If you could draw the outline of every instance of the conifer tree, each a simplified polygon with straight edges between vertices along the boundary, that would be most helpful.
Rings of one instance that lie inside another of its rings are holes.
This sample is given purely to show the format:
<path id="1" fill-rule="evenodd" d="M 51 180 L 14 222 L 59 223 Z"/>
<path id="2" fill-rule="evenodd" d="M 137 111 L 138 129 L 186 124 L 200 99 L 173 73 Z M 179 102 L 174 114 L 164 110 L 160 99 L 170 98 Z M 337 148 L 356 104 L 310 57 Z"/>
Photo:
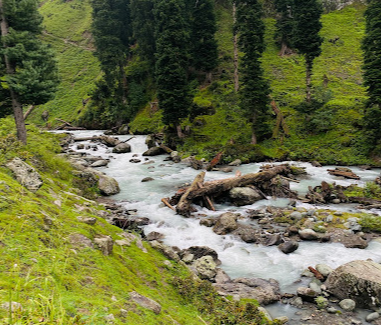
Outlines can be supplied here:
<path id="1" fill-rule="evenodd" d="M 282 56 L 291 51 L 291 49 L 293 46 L 292 42 L 294 26 L 295 21 L 293 16 L 294 4 L 294 0 L 275 0 L 275 8 L 278 14 L 276 25 L 277 30 L 276 37 L 280 44 L 281 48 L 280 55 Z"/>
<path id="2" fill-rule="evenodd" d="M 187 23 L 185 5 L 184 0 L 157 0 L 154 9 L 156 29 L 155 31 L 156 47 L 156 71 L 157 93 L 159 105 L 163 112 L 163 123 L 176 129 L 179 137 L 183 137 L 180 126 L 180 120 L 188 115 L 190 100 L 188 80 L 187 76 L 189 48 L 189 27 Z"/>
<path id="3" fill-rule="evenodd" d="M 133 30 L 133 34 L 134 40 L 138 43 L 139 54 L 153 66 L 154 66 L 155 62 L 155 54 L 156 48 L 154 35 L 155 27 L 154 15 L 153 11 L 154 5 L 154 0 L 131 0 L 131 13 Z"/>
<path id="4" fill-rule="evenodd" d="M 27 137 L 22 108 L 23 105 L 35 105 L 42 104 L 53 98 L 57 86 L 59 81 L 57 71 L 53 54 L 47 45 L 43 44 L 39 38 L 42 30 L 42 17 L 38 12 L 38 1 L 34 0 L 0 0 L 1 38 L 0 53 L 1 59 L 1 64 L 0 71 L 3 82 L 1 82 L 0 99 L 2 106 L 11 103 L 15 119 L 18 139 L 24 143 L 27 141 Z"/>
<path id="5" fill-rule="evenodd" d="M 313 64 L 314 59 L 321 54 L 321 45 L 323 40 L 319 33 L 322 27 L 320 20 L 321 15 L 323 11 L 321 3 L 317 0 L 294 0 L 294 12 L 295 22 L 293 42 L 296 49 L 305 57 L 306 65 L 306 99 L 307 103 L 311 103 L 312 98 L 311 91 L 312 86 L 311 84 L 311 80 Z"/>
<path id="6" fill-rule="evenodd" d="M 195 69 L 201 71 L 206 72 L 208 81 L 211 82 L 211 71 L 216 68 L 218 64 L 218 56 L 217 43 L 215 39 L 215 34 L 217 30 L 215 13 L 214 10 L 214 4 L 212 0 L 195 0 L 192 10 L 191 25 L 192 23 L 191 34 L 191 48 L 192 64 Z"/>
<path id="7" fill-rule="evenodd" d="M 268 112 L 269 96 L 270 91 L 269 86 L 263 75 L 263 70 L 261 66 L 261 58 L 265 48 L 264 41 L 264 35 L 265 27 L 262 18 L 262 6 L 258 0 L 237 0 L 237 17 L 236 28 L 239 34 L 239 45 L 243 55 L 240 65 L 241 84 L 240 91 L 240 106 L 248 115 L 252 123 L 252 144 L 255 144 L 268 133 L 267 121 L 269 116 Z"/>
<path id="8" fill-rule="evenodd" d="M 377 0 L 370 0 L 365 13 L 366 23 L 366 34 L 362 45 L 364 53 L 364 83 L 367 88 L 369 98 L 366 113 L 364 119 L 365 125 L 368 130 L 373 141 L 375 142 L 381 138 L 381 55 L 381 2 Z"/>
<path id="9" fill-rule="evenodd" d="M 121 102 L 125 103 L 127 96 L 127 83 L 124 71 L 124 67 L 127 63 L 132 33 L 129 0 L 92 0 L 93 16 L 92 31 L 94 38 L 96 49 L 95 55 L 98 57 L 102 70 L 105 74 L 104 79 L 109 91 L 112 95 L 117 105 Z"/>

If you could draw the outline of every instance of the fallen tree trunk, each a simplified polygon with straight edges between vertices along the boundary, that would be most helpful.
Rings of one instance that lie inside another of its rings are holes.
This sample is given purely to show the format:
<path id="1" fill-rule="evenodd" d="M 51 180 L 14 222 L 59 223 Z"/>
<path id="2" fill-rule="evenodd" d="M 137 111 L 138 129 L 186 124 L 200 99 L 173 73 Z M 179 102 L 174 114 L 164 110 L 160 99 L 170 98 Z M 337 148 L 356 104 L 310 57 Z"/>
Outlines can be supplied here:
<path id="1" fill-rule="evenodd" d="M 337 169 L 333 170 L 332 169 L 328 169 L 329 174 L 332 175 L 336 176 L 343 177 L 350 179 L 360 180 L 360 177 L 354 173 L 350 171 L 342 171 Z"/>
<path id="2" fill-rule="evenodd" d="M 220 180 L 207 182 L 203 183 L 205 172 L 200 173 L 195 179 L 190 187 L 185 190 L 179 190 L 169 201 L 171 205 L 177 204 L 176 210 L 179 215 L 190 216 L 192 211 L 191 204 L 195 199 L 206 199 L 207 201 L 212 197 L 214 197 L 226 192 L 235 187 L 241 187 L 251 185 L 253 184 L 260 188 L 264 186 L 268 183 L 275 177 L 282 174 L 284 175 L 288 175 L 291 169 L 289 165 L 279 165 L 257 173 L 252 173 L 241 176 Z"/>
<path id="3" fill-rule="evenodd" d="M 359 203 L 362 205 L 366 206 L 370 206 L 375 205 L 373 206 L 381 205 L 381 201 L 379 200 L 363 197 L 349 197 L 349 201 L 355 203 Z"/>

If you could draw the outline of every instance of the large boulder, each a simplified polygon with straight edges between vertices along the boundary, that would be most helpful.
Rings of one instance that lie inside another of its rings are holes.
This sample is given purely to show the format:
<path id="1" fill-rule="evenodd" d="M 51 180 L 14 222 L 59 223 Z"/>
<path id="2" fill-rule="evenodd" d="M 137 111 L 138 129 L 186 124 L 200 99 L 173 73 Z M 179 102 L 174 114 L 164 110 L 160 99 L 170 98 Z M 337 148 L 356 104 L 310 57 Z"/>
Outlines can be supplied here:
<path id="1" fill-rule="evenodd" d="M 156 314 L 159 314 L 161 311 L 161 305 L 155 301 L 140 294 L 134 291 L 130 293 L 129 294 L 130 299 L 142 307 L 148 309 L 152 311 Z"/>
<path id="2" fill-rule="evenodd" d="M 329 274 L 326 284 L 328 291 L 341 299 L 353 299 L 359 307 L 369 308 L 375 306 L 381 306 L 381 265 L 372 261 L 353 261 L 339 267 Z"/>
<path id="3" fill-rule="evenodd" d="M 213 230 L 216 234 L 220 235 L 224 235 L 233 231 L 237 229 L 238 228 L 237 219 L 237 215 L 233 213 L 227 212 L 218 217 L 218 218 L 215 225 L 214 224 Z"/>
<path id="4" fill-rule="evenodd" d="M 109 176 L 105 175 L 100 175 L 99 178 L 98 183 L 98 187 L 101 193 L 106 196 L 114 195 L 119 193 L 120 191 L 120 189 L 117 181 L 113 178 Z"/>
<path id="5" fill-rule="evenodd" d="M 13 172 L 18 182 L 29 190 L 34 192 L 38 190 L 42 186 L 43 182 L 40 175 L 38 173 L 33 167 L 24 162 L 19 158 L 15 158 L 5 165 Z"/>
<path id="6" fill-rule="evenodd" d="M 202 279 L 213 281 L 216 276 L 217 272 L 217 266 L 213 258 L 214 257 L 207 255 L 209 256 L 204 256 L 196 260 L 193 264 L 193 266 L 195 270 L 197 275 Z"/>
<path id="7" fill-rule="evenodd" d="M 118 139 L 110 136 L 105 135 L 100 137 L 100 141 L 104 144 L 109 147 L 114 147 L 118 145 L 118 144 L 122 142 Z"/>
<path id="8" fill-rule="evenodd" d="M 144 156 L 153 156 L 160 155 L 166 153 L 159 147 L 153 147 L 149 149 L 142 154 Z"/>
<path id="9" fill-rule="evenodd" d="M 145 142 L 146 146 L 147 144 L 148 149 L 152 148 L 156 146 L 156 140 L 154 135 L 147 135 Z"/>
<path id="10" fill-rule="evenodd" d="M 280 300 L 281 296 L 280 293 L 279 284 L 275 279 L 266 280 L 258 278 L 238 278 L 229 283 L 215 284 L 215 288 L 216 288 L 218 292 L 228 295 L 237 295 L 241 298 L 252 299 L 256 299 L 261 304 L 266 305 Z"/>
<path id="11" fill-rule="evenodd" d="M 247 205 L 252 204 L 258 201 L 263 199 L 263 195 L 256 189 L 251 187 L 238 187 L 231 189 L 229 192 L 229 196 L 234 205 L 239 206 Z"/>
<path id="12" fill-rule="evenodd" d="M 114 147 L 112 151 L 114 153 L 126 153 L 131 152 L 131 146 L 127 143 L 121 142 Z"/>

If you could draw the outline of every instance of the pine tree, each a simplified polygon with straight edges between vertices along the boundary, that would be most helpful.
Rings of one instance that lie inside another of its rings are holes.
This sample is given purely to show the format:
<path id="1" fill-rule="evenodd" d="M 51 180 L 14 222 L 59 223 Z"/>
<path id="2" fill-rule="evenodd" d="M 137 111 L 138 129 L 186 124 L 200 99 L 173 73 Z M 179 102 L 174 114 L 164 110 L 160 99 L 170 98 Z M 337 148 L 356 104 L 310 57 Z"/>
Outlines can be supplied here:
<path id="1" fill-rule="evenodd" d="M 287 53 L 291 52 L 291 48 L 293 47 L 293 43 L 292 39 L 293 37 L 294 23 L 295 23 L 293 15 L 294 5 L 294 0 L 274 0 L 275 8 L 278 14 L 276 24 L 277 31 L 276 34 L 276 39 L 278 40 L 281 47 L 280 55 L 282 56 Z"/>
<path id="2" fill-rule="evenodd" d="M 138 45 L 139 54 L 153 66 L 154 66 L 155 62 L 155 57 L 156 47 L 154 35 L 155 27 L 154 15 L 153 11 L 154 7 L 154 0 L 131 0 L 131 12 L 133 31 L 133 36 Z"/>
<path id="3" fill-rule="evenodd" d="M 95 54 L 99 60 L 101 68 L 104 73 L 104 79 L 109 91 L 114 98 L 114 105 L 125 104 L 127 96 L 127 82 L 124 70 L 128 58 L 132 32 L 130 12 L 130 5 L 129 0 L 92 0 L 93 16 L 92 31 L 94 38 L 96 49 Z"/>
<path id="4" fill-rule="evenodd" d="M 214 10 L 214 4 L 212 0 L 195 0 L 192 10 L 191 22 L 192 26 L 191 31 L 191 49 L 192 65 L 196 70 L 206 72 L 208 81 L 211 82 L 211 71 L 216 68 L 218 64 L 218 57 L 217 42 L 215 39 L 215 34 L 217 30 L 215 13 Z"/>
<path id="5" fill-rule="evenodd" d="M 38 12 L 38 1 L 32 0 L 0 0 L 1 38 L 1 75 L 5 81 L 1 83 L 0 99 L 2 103 L 6 105 L 12 103 L 13 112 L 15 117 L 18 139 L 24 143 L 27 141 L 27 137 L 22 108 L 23 105 L 37 105 L 45 103 L 53 97 L 59 81 L 57 70 L 53 54 L 47 45 L 43 44 L 39 38 L 42 30 L 41 24 L 43 19 Z"/>
<path id="6" fill-rule="evenodd" d="M 183 137 L 180 126 L 180 120 L 188 115 L 188 111 L 190 106 L 190 99 L 187 72 L 188 66 L 189 28 L 186 17 L 187 15 L 184 2 L 180 0 L 157 0 L 154 11 L 156 28 L 155 34 L 156 44 L 156 73 L 157 93 L 159 105 L 163 112 L 163 123 L 176 129 L 179 137 Z"/>
<path id="7" fill-rule="evenodd" d="M 252 144 L 256 144 L 258 140 L 267 135 L 268 131 L 267 121 L 269 116 L 268 112 L 269 96 L 270 91 L 269 86 L 263 75 L 263 70 L 261 66 L 261 57 L 265 49 L 264 40 L 264 35 L 265 27 L 262 18 L 262 7 L 259 1 L 255 0 L 237 0 L 237 17 L 236 28 L 239 34 L 239 45 L 243 55 L 240 65 L 241 85 L 239 93 L 241 100 L 240 106 L 249 116 L 252 123 Z"/>
<path id="8" fill-rule="evenodd" d="M 365 125 L 371 137 L 374 143 L 381 138 L 381 55 L 381 2 L 377 0 L 370 0 L 365 13 L 366 23 L 366 34 L 362 45 L 364 53 L 364 83 L 367 88 L 369 98 L 366 112 L 364 119 Z"/>
<path id="9" fill-rule="evenodd" d="M 323 11 L 321 3 L 317 0 L 294 0 L 294 12 L 295 22 L 293 42 L 296 49 L 305 57 L 306 65 L 306 97 L 307 103 L 311 103 L 312 98 L 311 91 L 312 86 L 311 84 L 311 80 L 313 64 L 314 59 L 321 54 L 321 45 L 323 40 L 319 33 L 322 27 L 320 20 L 321 15 Z"/>

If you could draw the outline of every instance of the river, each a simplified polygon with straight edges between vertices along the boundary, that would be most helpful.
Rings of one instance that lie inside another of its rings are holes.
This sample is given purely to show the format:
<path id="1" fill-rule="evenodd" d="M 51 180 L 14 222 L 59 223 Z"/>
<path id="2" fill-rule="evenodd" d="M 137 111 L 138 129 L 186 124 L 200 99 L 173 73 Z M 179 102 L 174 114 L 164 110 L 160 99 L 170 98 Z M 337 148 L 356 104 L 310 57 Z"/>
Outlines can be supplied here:
<path id="1" fill-rule="evenodd" d="M 208 246 L 217 252 L 222 263 L 221 267 L 233 278 L 240 277 L 258 277 L 266 279 L 273 278 L 280 282 L 282 292 L 294 293 L 300 283 L 294 283 L 300 279 L 301 274 L 307 267 L 323 263 L 335 268 L 350 261 L 371 259 L 377 262 L 381 262 L 381 243 L 373 241 L 366 249 L 349 249 L 338 243 L 301 242 L 298 250 L 288 255 L 282 253 L 276 246 L 268 247 L 246 243 L 238 238 L 231 235 L 220 236 L 214 233 L 212 229 L 199 224 L 199 220 L 206 216 L 219 215 L 224 212 L 229 211 L 241 213 L 242 217 L 241 222 L 248 222 L 247 210 L 267 205 L 285 207 L 290 203 L 288 199 L 272 199 L 260 201 L 250 206 L 238 207 L 223 205 L 216 205 L 217 211 L 213 212 L 200 207 L 194 218 L 185 218 L 178 215 L 161 203 L 161 199 L 173 195 L 180 186 L 191 182 L 199 172 L 181 163 L 175 164 L 170 161 L 165 161 L 166 155 L 145 158 L 141 154 L 148 149 L 145 144 L 145 136 L 136 136 L 128 142 L 132 148 L 132 152 L 124 154 L 113 154 L 109 148 L 98 146 L 99 150 L 83 149 L 78 151 L 108 158 L 112 160 L 107 167 L 99 169 L 117 180 L 122 192 L 112 197 L 129 209 L 137 209 L 139 216 L 148 217 L 152 223 L 144 228 L 145 233 L 156 231 L 165 235 L 164 243 L 170 246 L 176 246 L 182 249 L 192 246 Z M 296 162 L 289 162 L 301 167 L 306 167 L 307 172 L 310 176 L 299 183 L 292 183 L 292 189 L 304 194 L 309 186 L 319 185 L 323 180 L 329 183 L 335 182 L 345 186 L 352 184 L 364 185 L 366 181 L 371 181 L 381 174 L 379 169 L 363 170 L 355 167 L 350 168 L 362 178 L 358 181 L 352 180 L 342 180 L 328 174 L 327 169 L 336 166 L 313 167 L 310 163 Z M 235 167 L 233 173 L 226 173 L 215 171 L 206 173 L 205 181 L 214 180 L 231 177 L 237 169 L 244 173 L 257 172 L 262 164 L 254 163 Z M 275 317 L 294 312 L 292 308 L 277 305 L 269 310 Z M 72 133 L 77 137 L 85 137 L 102 134 L 102 131 L 77 131 Z M 332 210 L 353 210 L 355 206 L 339 204 L 323 207 Z M 140 182 L 144 177 L 151 177 L 155 180 L 148 182 Z M 312 209 L 317 207 L 300 203 L 296 205 Z M 120 140 L 125 141 L 133 136 L 117 136 Z M 140 163 L 130 163 L 131 158 L 142 160 Z"/>

